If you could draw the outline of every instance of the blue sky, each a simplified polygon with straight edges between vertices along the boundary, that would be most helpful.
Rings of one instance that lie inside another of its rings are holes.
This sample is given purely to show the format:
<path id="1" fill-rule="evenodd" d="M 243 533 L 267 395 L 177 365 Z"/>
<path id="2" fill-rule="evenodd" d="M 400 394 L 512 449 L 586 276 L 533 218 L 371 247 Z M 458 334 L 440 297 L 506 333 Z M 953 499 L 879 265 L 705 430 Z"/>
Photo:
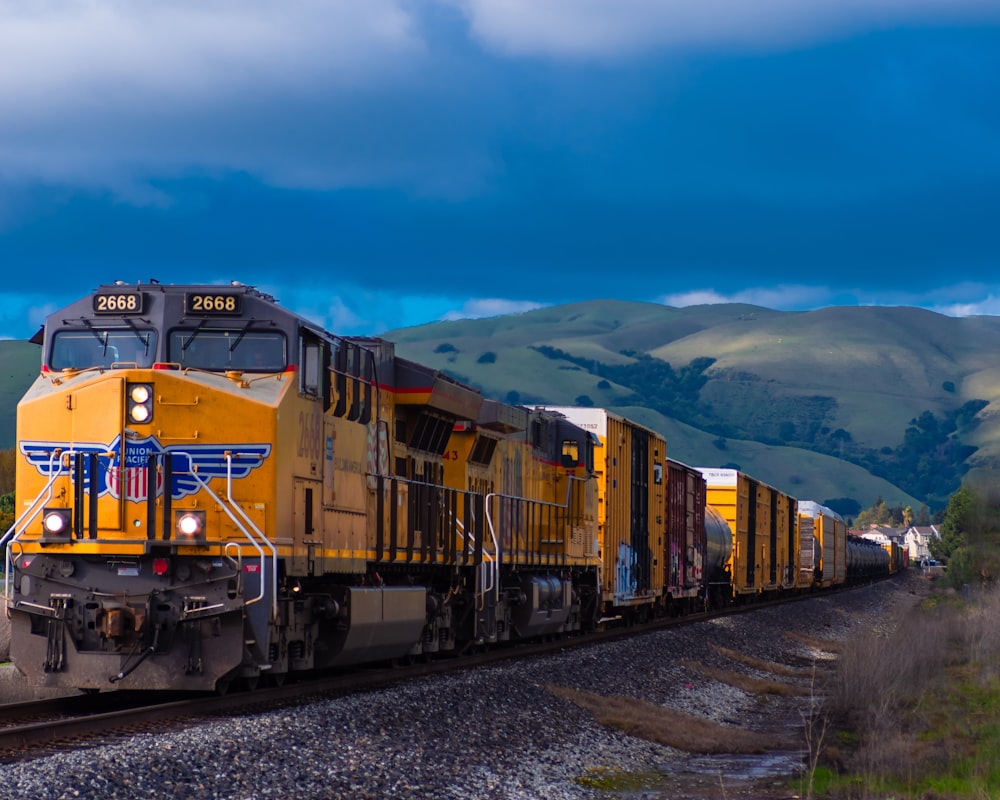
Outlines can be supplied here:
<path id="1" fill-rule="evenodd" d="M 792 310 L 841 304 L 916 305 L 951 314 L 1000 314 L 1000 0 L 326 0 L 0 0 L 0 264 L 3 268 L 0 335 L 22 339 L 34 333 L 46 313 L 112 280 L 255 283 L 338 334 L 374 334 L 444 318 L 493 315 L 578 300 L 610 297 L 678 305 L 733 300 Z"/>

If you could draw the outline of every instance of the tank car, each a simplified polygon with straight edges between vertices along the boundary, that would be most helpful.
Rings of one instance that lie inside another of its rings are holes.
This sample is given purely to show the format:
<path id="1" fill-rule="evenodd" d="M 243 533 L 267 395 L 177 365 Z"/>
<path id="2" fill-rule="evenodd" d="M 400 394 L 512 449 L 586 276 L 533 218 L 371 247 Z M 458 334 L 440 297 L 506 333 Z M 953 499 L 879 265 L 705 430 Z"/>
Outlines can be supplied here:
<path id="1" fill-rule="evenodd" d="M 847 540 L 847 581 L 851 583 L 863 580 L 885 577 L 889 575 L 889 553 L 877 542 L 860 536 L 848 535 Z"/>
<path id="2" fill-rule="evenodd" d="M 249 286 L 152 284 L 108 284 L 47 318 L 35 341 L 41 345 L 41 373 L 19 404 L 17 422 L 17 521 L 3 537 L 8 570 L 4 596 L 11 623 L 11 658 L 33 685 L 89 690 L 132 689 L 222 690 L 238 678 L 253 687 L 262 675 L 280 683 L 291 672 L 470 646 L 500 636 L 501 627 L 526 636 L 584 624 L 580 598 L 597 586 L 596 520 L 587 521 L 589 434 L 533 425 L 529 415 L 490 426 L 480 393 L 433 370 L 398 357 L 388 341 L 333 336 Z M 522 468 L 525 480 L 504 484 L 508 470 L 490 466 L 497 454 Z M 573 465 L 559 450 L 572 438 L 579 448 Z M 551 486 L 540 498 L 525 495 L 551 480 Z"/>
<path id="3" fill-rule="evenodd" d="M 734 538 L 730 525 L 721 513 L 711 505 L 706 505 L 704 514 L 705 534 L 704 568 L 703 572 L 707 605 L 712 608 L 722 608 L 732 602 L 733 596 L 731 569 Z"/>

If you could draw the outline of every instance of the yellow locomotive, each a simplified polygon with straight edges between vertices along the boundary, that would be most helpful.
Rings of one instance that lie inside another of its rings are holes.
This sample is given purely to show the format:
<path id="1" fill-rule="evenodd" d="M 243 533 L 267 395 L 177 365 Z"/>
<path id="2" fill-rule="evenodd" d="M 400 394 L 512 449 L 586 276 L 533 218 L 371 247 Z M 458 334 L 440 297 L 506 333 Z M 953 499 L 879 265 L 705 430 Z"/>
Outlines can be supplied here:
<path id="1" fill-rule="evenodd" d="M 42 370 L 18 407 L 17 521 L 3 538 L 8 568 L 5 598 L 12 625 L 11 658 L 33 684 L 84 689 L 221 689 L 237 678 L 253 686 L 262 675 L 279 681 L 293 671 L 400 657 L 500 640 L 594 627 L 598 611 L 599 564 L 592 438 L 560 416 L 500 405 L 436 371 L 395 356 L 393 345 L 383 340 L 335 337 L 278 305 L 273 298 L 249 286 L 110 284 L 48 317 L 36 341 L 42 346 Z"/>

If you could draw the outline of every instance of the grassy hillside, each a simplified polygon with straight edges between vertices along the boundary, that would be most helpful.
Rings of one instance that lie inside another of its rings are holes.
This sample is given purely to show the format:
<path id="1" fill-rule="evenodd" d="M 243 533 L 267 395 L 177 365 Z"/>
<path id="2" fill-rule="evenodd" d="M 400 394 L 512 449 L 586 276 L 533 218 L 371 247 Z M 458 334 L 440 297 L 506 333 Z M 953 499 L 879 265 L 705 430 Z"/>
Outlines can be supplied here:
<path id="1" fill-rule="evenodd" d="M 838 479 L 859 487 L 856 499 L 866 506 L 879 495 L 892 504 L 893 493 L 940 507 L 966 471 L 989 475 L 1000 462 L 1000 426 L 992 423 L 1000 394 L 1000 368 L 994 367 L 1000 336 L 1000 318 L 955 319 L 917 309 L 836 307 L 810 312 L 780 312 L 747 305 L 713 305 L 681 309 L 616 301 L 592 301 L 491 319 L 431 324 L 387 334 L 403 356 L 435 366 L 482 389 L 486 395 L 513 402 L 562 404 L 591 403 L 620 411 L 637 406 L 657 411 L 655 428 L 679 437 L 675 423 L 699 430 L 711 449 L 691 447 L 698 459 L 670 447 L 682 461 L 721 457 L 752 472 L 750 455 L 732 456 L 749 440 L 766 446 L 797 466 L 786 474 L 817 500 L 825 497 L 820 478 L 845 461 L 889 479 L 858 483 L 838 472 Z"/>
<path id="2" fill-rule="evenodd" d="M 837 307 L 816 311 L 729 322 L 653 348 L 650 354 L 672 363 L 686 363 L 699 356 L 710 355 L 716 359 L 706 402 L 742 403 L 756 390 L 762 403 L 773 396 L 831 395 L 839 402 L 829 425 L 850 430 L 855 439 L 880 447 L 896 443 L 906 422 L 928 409 L 940 414 L 961 398 L 984 397 L 967 391 L 966 379 L 993 364 L 1000 340 L 1000 323 L 949 318 L 919 309 Z M 742 391 L 733 392 L 733 384 L 742 382 Z M 955 388 L 950 392 L 943 387 L 950 382 Z"/>
<path id="3" fill-rule="evenodd" d="M 0 449 L 7 449 L 13 446 L 15 441 L 16 406 L 21 397 L 37 376 L 39 372 L 40 362 L 40 350 L 38 346 L 22 340 L 0 340 Z"/>

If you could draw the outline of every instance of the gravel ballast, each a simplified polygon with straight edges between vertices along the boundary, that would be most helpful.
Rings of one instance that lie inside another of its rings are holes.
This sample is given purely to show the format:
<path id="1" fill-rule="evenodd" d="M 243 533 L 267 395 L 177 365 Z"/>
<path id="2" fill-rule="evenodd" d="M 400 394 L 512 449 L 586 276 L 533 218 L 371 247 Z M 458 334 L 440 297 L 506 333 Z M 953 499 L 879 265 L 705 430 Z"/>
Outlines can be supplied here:
<path id="1" fill-rule="evenodd" d="M 794 696 L 759 695 L 704 676 L 694 664 L 775 679 L 731 657 L 733 650 L 764 661 L 802 668 L 834 658 L 814 641 L 842 641 L 855 632 L 877 635 L 895 604 L 913 602 L 920 577 L 914 574 L 847 592 L 549 656 L 433 678 L 374 693 L 313 703 L 299 708 L 218 720 L 185 730 L 139 734 L 108 744 L 0 765 L 0 798 L 41 799 L 66 798 L 394 798 L 543 798 L 550 800 L 615 797 L 643 798 L 790 797 L 786 776 L 800 769 L 805 741 L 801 729 L 812 699 L 807 678 L 782 678 L 800 684 L 801 692 Z M 602 726 L 585 710 L 549 690 L 555 686 L 601 695 L 628 697 L 706 718 L 725 726 L 758 732 L 764 745 L 784 745 L 763 755 L 695 755 Z M 592 781 L 611 775 L 611 788 L 592 785 Z"/>

